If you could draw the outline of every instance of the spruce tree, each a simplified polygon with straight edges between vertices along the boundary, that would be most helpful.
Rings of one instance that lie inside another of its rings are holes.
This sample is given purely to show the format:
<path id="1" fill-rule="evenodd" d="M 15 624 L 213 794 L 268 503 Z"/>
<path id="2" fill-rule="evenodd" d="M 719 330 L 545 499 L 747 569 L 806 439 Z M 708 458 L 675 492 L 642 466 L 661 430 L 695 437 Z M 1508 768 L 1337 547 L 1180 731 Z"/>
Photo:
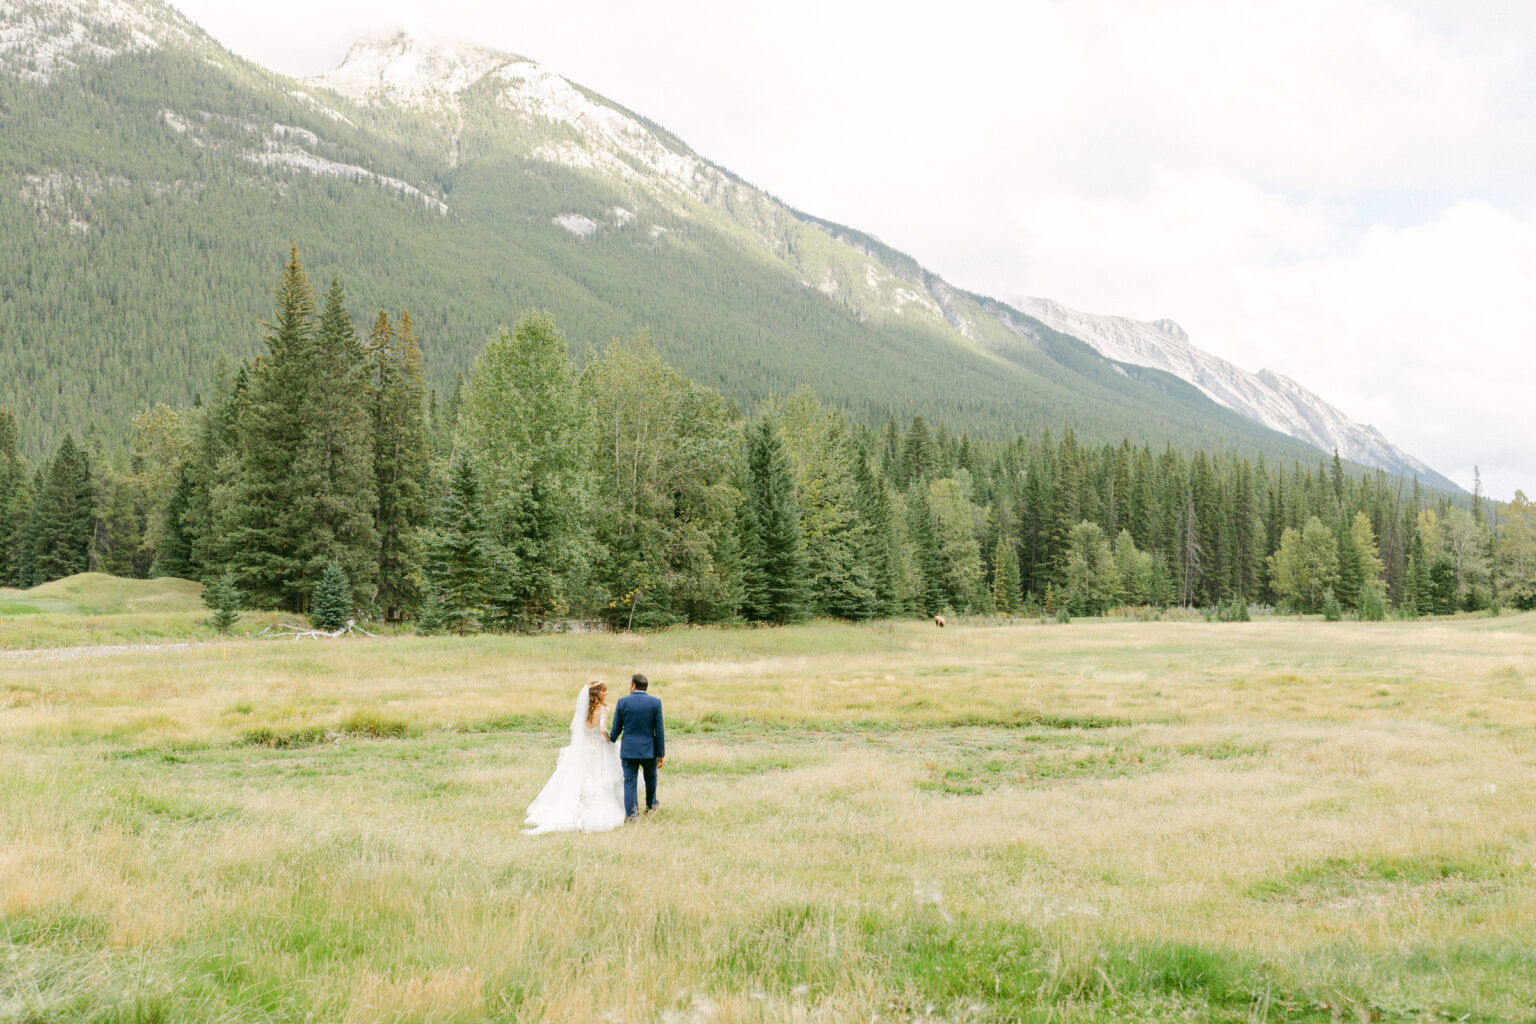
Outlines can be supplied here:
<path id="1" fill-rule="evenodd" d="M 901 456 L 901 478 L 904 484 L 909 486 L 919 481 L 926 482 L 935 472 L 937 456 L 927 425 L 922 416 L 918 415 L 914 418 L 902 445 Z"/>
<path id="2" fill-rule="evenodd" d="M 865 550 L 868 524 L 859 513 L 856 468 L 846 423 L 839 414 L 823 409 L 809 388 L 801 388 L 783 405 L 779 421 L 791 468 L 808 573 L 807 592 L 809 613 L 859 621 L 874 616 L 878 604 L 869 571 L 860 554 Z"/>
<path id="3" fill-rule="evenodd" d="M 435 621 L 459 636 L 481 630 L 499 585 L 497 556 L 473 458 L 465 452 L 455 458 L 449 470 L 450 483 L 437 506 L 431 528 L 424 537 L 424 572 L 426 592 L 423 628 L 430 628 Z"/>
<path id="4" fill-rule="evenodd" d="M 30 497 L 26 467 L 19 454 L 19 431 L 16 418 L 9 409 L 0 409 L 0 586 L 16 587 L 20 585 L 21 551 L 30 504 Z"/>
<path id="5" fill-rule="evenodd" d="M 222 634 L 227 634 L 238 621 L 241 607 L 242 596 L 236 586 L 234 573 L 227 569 L 223 574 L 207 584 L 202 596 L 203 603 L 211 609 L 212 613 L 207 622 Z"/>
<path id="6" fill-rule="evenodd" d="M 999 536 L 994 553 L 994 578 L 992 590 L 995 610 L 1002 614 L 1012 616 L 1022 608 L 1023 600 L 1021 589 L 1018 558 L 1006 536 Z"/>
<path id="7" fill-rule="evenodd" d="M 875 600 L 874 613 L 880 617 L 888 617 L 896 613 L 901 574 L 900 557 L 892 499 L 885 482 L 880 479 L 864 454 L 860 451 L 855 468 L 856 498 L 858 513 L 866 527 L 863 550 L 860 557 L 867 570 Z"/>
<path id="8" fill-rule="evenodd" d="M 1411 615 L 1415 616 L 1433 614 L 1435 607 L 1435 596 L 1425 547 L 1421 533 L 1414 529 L 1411 534 L 1405 592 L 1401 607 Z"/>
<path id="9" fill-rule="evenodd" d="M 192 452 L 184 468 L 189 492 L 184 517 L 189 552 L 186 579 L 204 579 L 225 567 L 225 539 L 215 518 L 215 498 L 227 492 L 240 474 L 237 424 L 250 393 L 250 367 L 244 361 L 234 369 L 222 355 L 211 384 L 209 401 L 203 405 L 192 428 Z"/>
<path id="10" fill-rule="evenodd" d="M 765 417 L 748 433 L 746 513 L 752 541 L 747 569 L 746 596 L 748 618 L 782 625 L 804 618 L 808 572 L 793 482 L 783 443 L 773 422 Z"/>
<path id="11" fill-rule="evenodd" d="M 1365 583 L 1362 572 L 1360 552 L 1354 535 L 1349 528 L 1350 520 L 1341 516 L 1337 533 L 1338 561 L 1338 578 L 1335 590 L 1336 597 L 1346 610 L 1358 610 L 1363 587 Z"/>
<path id="12" fill-rule="evenodd" d="M 194 573 L 192 538 L 189 526 L 189 514 L 194 493 L 193 468 L 184 464 L 177 472 L 175 484 L 170 499 L 165 506 L 162 538 L 153 563 L 153 576 L 191 579 Z"/>
<path id="13" fill-rule="evenodd" d="M 229 465 L 235 479 L 213 483 L 211 529 L 218 536 L 211 561 L 225 564 L 235 572 L 240 588 L 256 606 L 281 606 L 301 611 L 306 594 L 304 537 L 310 525 L 296 512 L 304 486 L 295 470 L 304 449 L 313 367 L 315 299 L 294 245 L 275 294 L 278 305 L 266 339 L 268 352 L 254 363 L 237 424 L 238 462 Z"/>
<path id="14" fill-rule="evenodd" d="M 95 498 L 95 510 L 91 533 L 91 570 L 119 576 L 139 578 L 148 577 L 153 549 L 146 546 L 146 509 L 134 484 L 134 471 L 120 448 L 109 453 L 97 446 L 90 461 L 94 469 L 92 488 Z"/>
<path id="15" fill-rule="evenodd" d="M 916 599 L 919 611 L 925 615 L 935 615 L 944 610 L 946 599 L 945 571 L 936 524 L 927 496 L 927 485 L 920 480 L 915 482 L 908 496 L 907 523 L 907 539 L 913 550 L 913 560 L 916 571 Z"/>
<path id="16" fill-rule="evenodd" d="M 341 629 L 351 617 L 354 609 L 352 588 L 340 563 L 332 561 L 323 569 L 313 587 L 310 602 L 310 618 L 316 628 L 332 632 Z"/>
<path id="17" fill-rule="evenodd" d="M 333 563 L 338 564 L 352 588 L 349 604 L 356 609 L 372 606 L 376 586 L 379 544 L 374 522 L 378 501 L 370 411 L 372 399 L 367 360 L 346 306 L 340 283 L 333 278 L 309 353 L 309 375 L 304 400 L 300 406 L 300 436 L 290 480 L 294 504 L 284 513 L 295 521 L 288 530 L 295 539 L 299 573 L 284 583 L 302 606 L 320 575 Z"/>
<path id="18" fill-rule="evenodd" d="M 402 618 L 414 609 L 419 597 L 416 581 L 422 564 L 417 534 L 428 513 L 427 484 L 432 445 L 424 403 L 421 357 L 408 310 L 402 314 L 397 332 L 390 324 L 387 314 L 380 310 L 368 338 L 368 356 L 372 371 L 374 471 L 378 500 L 375 529 L 379 541 L 377 602 L 390 622 Z"/>
<path id="19" fill-rule="evenodd" d="M 46 476 L 35 497 L 29 525 L 31 553 L 28 587 L 84 572 L 89 570 L 95 521 L 94 498 L 88 455 L 67 433 L 49 464 Z"/>
<path id="20" fill-rule="evenodd" d="M 43 466 L 34 471 L 28 492 L 29 497 L 18 541 L 17 566 L 16 572 L 17 586 L 24 589 L 29 588 L 40 582 L 36 578 L 36 539 L 40 523 L 38 497 L 45 490 L 46 478 Z"/>

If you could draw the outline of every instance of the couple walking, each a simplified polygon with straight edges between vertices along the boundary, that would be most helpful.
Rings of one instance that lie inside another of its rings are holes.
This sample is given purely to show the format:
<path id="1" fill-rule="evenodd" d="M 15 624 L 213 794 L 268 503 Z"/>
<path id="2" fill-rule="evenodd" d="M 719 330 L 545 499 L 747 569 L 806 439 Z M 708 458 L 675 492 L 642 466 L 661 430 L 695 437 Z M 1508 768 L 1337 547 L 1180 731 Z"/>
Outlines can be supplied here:
<path id="1" fill-rule="evenodd" d="M 643 674 L 633 675 L 629 694 L 616 703 L 610 728 L 606 721 L 606 683 L 592 682 L 580 690 L 570 727 L 570 744 L 559 751 L 555 771 L 527 810 L 525 835 L 564 831 L 608 831 L 638 816 L 638 783 L 643 776 L 647 813 L 656 807 L 657 771 L 665 761 L 665 740 L 661 701 L 648 693 L 648 680 Z"/>

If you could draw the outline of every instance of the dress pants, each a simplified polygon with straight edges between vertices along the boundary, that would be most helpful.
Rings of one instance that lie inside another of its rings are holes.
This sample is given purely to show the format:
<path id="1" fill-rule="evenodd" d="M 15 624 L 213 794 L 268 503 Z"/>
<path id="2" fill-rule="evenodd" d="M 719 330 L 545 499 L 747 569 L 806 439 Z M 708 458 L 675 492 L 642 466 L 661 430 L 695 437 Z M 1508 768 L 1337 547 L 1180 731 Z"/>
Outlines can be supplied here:
<path id="1" fill-rule="evenodd" d="M 622 758 L 625 814 L 627 818 L 634 818 L 638 812 L 637 775 L 643 772 L 646 797 L 646 811 L 651 810 L 655 805 L 657 782 L 655 758 L 634 759 L 630 758 Z"/>

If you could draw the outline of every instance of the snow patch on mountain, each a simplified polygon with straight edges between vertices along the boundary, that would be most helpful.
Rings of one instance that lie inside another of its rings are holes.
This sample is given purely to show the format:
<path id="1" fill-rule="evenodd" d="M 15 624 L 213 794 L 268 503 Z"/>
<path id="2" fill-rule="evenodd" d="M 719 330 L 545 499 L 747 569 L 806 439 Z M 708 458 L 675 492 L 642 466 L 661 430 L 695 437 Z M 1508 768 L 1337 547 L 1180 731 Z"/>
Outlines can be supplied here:
<path id="1" fill-rule="evenodd" d="M 1375 427 L 1359 424 L 1297 382 L 1265 369 L 1254 375 L 1193 345 L 1186 331 L 1171 320 L 1144 321 L 1082 313 L 1046 299 L 1026 298 L 1013 303 L 1019 310 L 1055 330 L 1084 341 L 1109 360 L 1167 371 L 1189 383 L 1219 404 L 1279 432 L 1358 463 L 1408 475 L 1439 478 L 1428 465 L 1391 444 Z"/>
<path id="2" fill-rule="evenodd" d="M 264 151 L 245 154 L 245 159 L 265 167 L 278 167 L 317 175 L 336 177 L 352 181 L 372 183 L 419 201 L 442 216 L 452 213 L 447 205 L 403 180 L 379 174 L 361 166 L 337 162 L 317 155 L 297 146 L 286 144 L 274 138 L 269 138 L 264 142 Z"/>
<path id="3" fill-rule="evenodd" d="M 574 235 L 584 238 L 593 236 L 598 228 L 597 222 L 583 215 L 574 213 L 565 213 L 552 218 L 553 223 Z"/>
<path id="4" fill-rule="evenodd" d="M 190 39 L 190 25 L 178 12 L 164 5 L 131 3 L 124 0 L 0 0 L 0 70 L 21 78 L 44 83 L 62 71 L 78 67 L 82 61 L 104 61 L 125 53 L 153 49 L 165 42 L 185 42 Z"/>
<path id="5" fill-rule="evenodd" d="M 323 146 L 323 140 L 314 132 L 304 128 L 280 123 L 259 125 L 200 110 L 195 119 L 163 107 L 158 113 L 160 120 L 173 131 L 201 147 L 211 146 L 216 149 L 233 146 L 240 157 L 257 165 L 372 184 L 417 200 L 441 215 L 449 215 L 452 211 L 445 203 L 406 181 L 378 173 L 363 166 L 336 161 L 312 151 Z M 212 124 L 228 125 L 247 135 L 257 136 L 254 142 L 261 148 L 254 150 L 243 150 L 243 146 L 208 132 L 206 126 Z"/>
<path id="6" fill-rule="evenodd" d="M 530 153 L 535 159 L 610 176 L 657 191 L 668 191 L 704 201 L 721 193 L 727 180 L 720 172 L 692 154 L 679 151 L 638 120 L 597 99 L 554 72 L 531 60 L 470 45 L 451 45 L 427 41 L 402 32 L 366 37 L 353 46 L 340 68 L 309 81 L 361 103 L 392 104 L 444 117 L 448 131 L 454 132 L 464 92 L 489 78 L 497 87 L 495 103 L 532 127 L 556 125 L 570 128 L 572 137 L 535 144 Z"/>

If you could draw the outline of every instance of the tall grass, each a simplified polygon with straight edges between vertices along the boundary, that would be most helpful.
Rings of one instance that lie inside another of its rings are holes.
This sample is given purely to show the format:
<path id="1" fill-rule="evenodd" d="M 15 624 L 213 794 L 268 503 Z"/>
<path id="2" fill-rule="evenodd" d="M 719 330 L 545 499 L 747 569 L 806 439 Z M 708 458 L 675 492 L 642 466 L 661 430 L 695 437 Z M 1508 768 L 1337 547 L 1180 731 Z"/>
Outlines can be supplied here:
<path id="1" fill-rule="evenodd" d="M 784 630 L 683 630 L 653 635 L 211 644 L 0 662 L 0 1021 L 712 1021 L 1529 1020 L 1536 1001 L 1536 847 L 1528 817 L 1536 792 L 1536 615 L 1432 624 L 1172 623 L 970 627 L 814 625 Z M 672 732 L 657 816 L 609 834 L 522 837 L 520 815 L 551 769 L 576 688 L 593 677 L 617 685 L 635 669 L 650 675 Z"/>

